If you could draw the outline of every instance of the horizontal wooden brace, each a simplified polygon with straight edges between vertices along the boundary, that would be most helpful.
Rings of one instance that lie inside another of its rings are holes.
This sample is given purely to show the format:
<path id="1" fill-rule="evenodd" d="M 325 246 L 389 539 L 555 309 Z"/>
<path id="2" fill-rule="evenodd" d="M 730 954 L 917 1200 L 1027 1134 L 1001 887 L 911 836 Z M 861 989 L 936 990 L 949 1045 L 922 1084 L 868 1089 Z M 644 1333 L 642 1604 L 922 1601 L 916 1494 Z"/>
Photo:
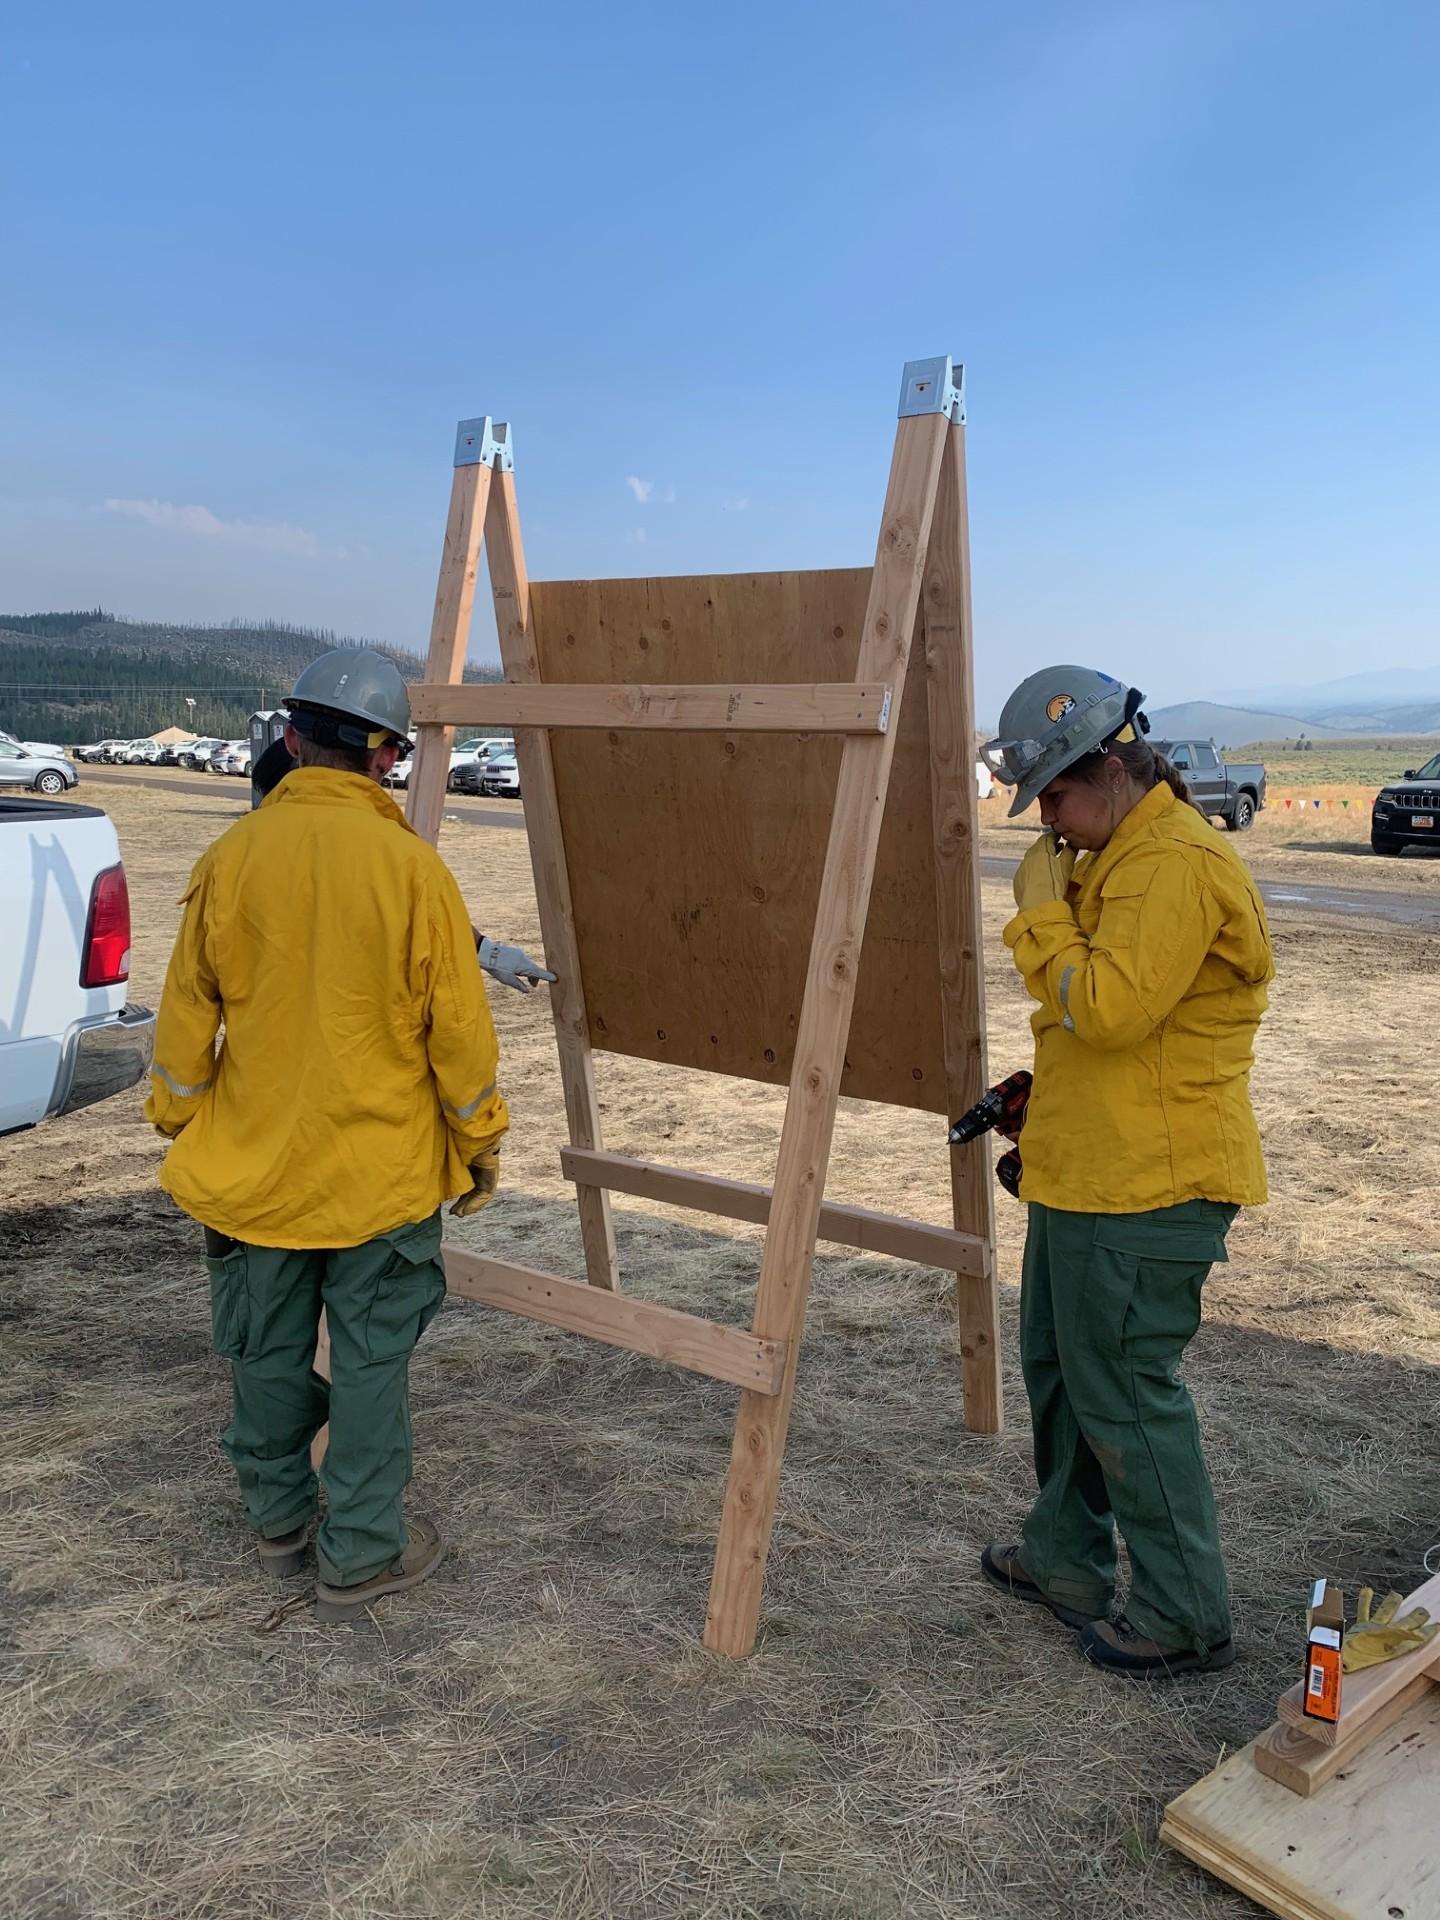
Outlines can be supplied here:
<path id="1" fill-rule="evenodd" d="M 577 1185 L 602 1187 L 669 1204 L 763 1225 L 768 1223 L 772 1196 L 769 1187 L 642 1161 L 617 1153 L 566 1147 L 561 1148 L 562 1170 Z M 969 1279 L 988 1277 L 989 1248 L 983 1239 L 945 1227 L 854 1206 L 822 1202 L 817 1237 L 827 1241 L 949 1270 Z"/>
<path id="2" fill-rule="evenodd" d="M 452 1293 L 767 1395 L 779 1393 L 786 1361 L 786 1342 L 756 1338 L 752 1333 L 559 1276 L 447 1247 L 444 1253 L 447 1289 Z"/>
<path id="3" fill-rule="evenodd" d="M 597 684 L 425 683 L 410 687 L 411 714 L 416 725 L 537 727 L 591 729 L 660 729 L 682 731 L 884 734 L 889 722 L 892 689 L 884 683 L 642 685 L 626 683 Z"/>

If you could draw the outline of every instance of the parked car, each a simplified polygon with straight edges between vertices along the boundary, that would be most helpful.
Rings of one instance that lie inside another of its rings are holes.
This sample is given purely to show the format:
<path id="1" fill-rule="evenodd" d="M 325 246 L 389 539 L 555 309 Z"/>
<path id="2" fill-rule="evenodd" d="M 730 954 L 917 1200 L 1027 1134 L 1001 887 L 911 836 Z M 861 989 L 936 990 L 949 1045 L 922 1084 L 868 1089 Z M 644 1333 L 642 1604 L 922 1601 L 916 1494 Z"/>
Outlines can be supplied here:
<path id="1" fill-rule="evenodd" d="M 57 796 L 75 787 L 78 782 L 78 771 L 73 762 L 63 755 L 38 755 L 17 744 L 0 741 L 0 787 L 27 789 L 44 795 Z M 7 929 L 5 944 L 13 944 Z"/>
<path id="2" fill-rule="evenodd" d="M 449 786 L 452 791 L 478 791 L 478 788 L 456 786 L 456 777 L 462 767 L 470 767 L 501 754 L 513 752 L 513 739 L 498 737 L 472 737 L 456 744 L 451 751 Z"/>
<path id="3" fill-rule="evenodd" d="M 248 741 L 228 742 L 214 750 L 210 756 L 208 770 L 215 773 L 229 775 L 248 775 L 251 768 L 251 750 Z"/>
<path id="4" fill-rule="evenodd" d="M 449 781 L 450 792 L 461 795 L 480 795 L 484 790 L 484 780 L 490 761 L 478 758 L 461 762 L 452 769 Z"/>
<path id="5" fill-rule="evenodd" d="M 1407 845 L 1440 846 L 1440 754 L 1417 769 L 1406 770 L 1401 780 L 1387 784 L 1377 796 L 1372 808 L 1371 845 L 1374 852 L 1386 855 L 1400 854 Z"/>
<path id="6" fill-rule="evenodd" d="M 482 792 L 497 797 L 517 798 L 521 792 L 517 762 L 514 753 L 495 757 L 485 763 L 482 772 Z"/>
<path id="7" fill-rule="evenodd" d="M 152 739 L 142 738 L 131 742 L 123 757 L 124 763 L 132 765 L 157 765 L 161 756 L 161 749 Z"/>
<path id="8" fill-rule="evenodd" d="M 204 737 L 191 743 L 180 753 L 178 764 L 189 770 L 205 771 L 211 752 L 227 743 L 217 738 Z"/>
<path id="9" fill-rule="evenodd" d="M 1225 764 L 1213 739 L 1152 743 L 1185 775 L 1199 808 L 1211 817 L 1220 817 L 1229 831 L 1247 831 L 1266 803 L 1266 769 L 1259 763 Z"/>
<path id="10" fill-rule="evenodd" d="M 70 1112 L 134 1085 L 148 1070 L 153 1041 L 154 1014 L 126 1003 L 131 934 L 128 892 L 114 826 L 101 810 L 48 799 L 0 799 L 0 985 L 0 1135 L 31 1127 L 49 1117 Z"/>
<path id="11" fill-rule="evenodd" d="M 110 750 L 119 743 L 112 739 L 77 746 L 71 749 L 70 757 L 84 763 L 93 764 L 107 759 Z"/>
<path id="12" fill-rule="evenodd" d="M 222 740 L 213 746 L 206 757 L 203 770 L 208 773 L 217 774 L 224 772 L 224 760 L 239 744 L 233 740 Z"/>
<path id="13" fill-rule="evenodd" d="M 29 752 L 39 757 L 60 758 L 68 757 L 71 750 L 57 743 L 28 740 L 21 740 L 16 743 L 23 747 Z"/>
<path id="14" fill-rule="evenodd" d="M 164 743 L 160 748 L 158 764 L 168 766 L 179 765 L 181 754 L 194 743 L 190 739 Z"/>

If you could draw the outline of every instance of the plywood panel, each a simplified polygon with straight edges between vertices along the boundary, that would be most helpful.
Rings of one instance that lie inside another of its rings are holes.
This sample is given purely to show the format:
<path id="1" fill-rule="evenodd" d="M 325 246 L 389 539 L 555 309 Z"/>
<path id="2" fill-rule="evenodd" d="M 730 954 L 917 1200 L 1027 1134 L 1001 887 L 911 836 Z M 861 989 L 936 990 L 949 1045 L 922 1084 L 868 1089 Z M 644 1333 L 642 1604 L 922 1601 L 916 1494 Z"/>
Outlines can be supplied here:
<path id="1" fill-rule="evenodd" d="M 789 1076 L 842 743 L 819 737 L 615 733 L 551 735 L 592 1043 L 600 1049 L 784 1085 Z M 544 680 L 588 683 L 834 682 L 854 677 L 871 569 L 531 584 L 532 638 Z M 944 1115 L 946 1104 L 926 702 L 918 697 L 903 702 L 841 1092 Z"/>
<path id="2" fill-rule="evenodd" d="M 1257 1772 L 1252 1742 L 1169 1805 L 1160 1838 L 1286 1920 L 1433 1920 L 1440 1911 L 1440 1824 L 1434 1815 L 1440 1791 L 1440 1693 L 1433 1690 L 1312 1798 L 1303 1798 Z"/>

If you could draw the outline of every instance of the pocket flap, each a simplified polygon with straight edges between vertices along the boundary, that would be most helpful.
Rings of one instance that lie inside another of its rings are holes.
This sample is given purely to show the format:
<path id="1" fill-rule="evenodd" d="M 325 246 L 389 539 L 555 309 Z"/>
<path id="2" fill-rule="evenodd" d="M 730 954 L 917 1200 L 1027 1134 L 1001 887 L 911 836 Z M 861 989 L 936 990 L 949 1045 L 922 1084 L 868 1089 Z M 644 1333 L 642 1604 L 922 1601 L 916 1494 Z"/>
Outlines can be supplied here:
<path id="1" fill-rule="evenodd" d="M 1186 1218 L 1166 1221 L 1163 1213 L 1099 1216 L 1092 1241 L 1096 1247 L 1152 1260 L 1170 1260 L 1187 1264 L 1218 1264 L 1227 1262 L 1226 1235 L 1234 1211 L 1215 1205 L 1213 1218 L 1196 1217 L 1185 1208 Z"/>
<path id="2" fill-rule="evenodd" d="M 443 1233 L 439 1211 L 426 1220 L 396 1228 L 382 1237 L 410 1265 L 419 1266 L 439 1258 Z"/>

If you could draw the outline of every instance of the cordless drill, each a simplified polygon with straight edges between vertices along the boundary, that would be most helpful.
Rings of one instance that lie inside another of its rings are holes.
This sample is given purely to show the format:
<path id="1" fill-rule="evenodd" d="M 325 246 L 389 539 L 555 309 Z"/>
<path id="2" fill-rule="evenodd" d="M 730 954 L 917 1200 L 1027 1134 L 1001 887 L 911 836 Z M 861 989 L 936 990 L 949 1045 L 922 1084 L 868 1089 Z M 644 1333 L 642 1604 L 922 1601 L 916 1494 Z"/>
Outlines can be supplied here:
<path id="1" fill-rule="evenodd" d="M 1018 1141 L 1024 1123 L 1033 1081 L 1032 1073 L 1022 1069 L 1011 1074 L 987 1091 L 976 1105 L 951 1125 L 947 1142 L 952 1146 L 969 1143 L 996 1129 L 1013 1142 Z M 1020 1153 L 1013 1147 L 997 1162 L 996 1175 L 1004 1189 L 1018 1199 L 1022 1170 Z"/>

